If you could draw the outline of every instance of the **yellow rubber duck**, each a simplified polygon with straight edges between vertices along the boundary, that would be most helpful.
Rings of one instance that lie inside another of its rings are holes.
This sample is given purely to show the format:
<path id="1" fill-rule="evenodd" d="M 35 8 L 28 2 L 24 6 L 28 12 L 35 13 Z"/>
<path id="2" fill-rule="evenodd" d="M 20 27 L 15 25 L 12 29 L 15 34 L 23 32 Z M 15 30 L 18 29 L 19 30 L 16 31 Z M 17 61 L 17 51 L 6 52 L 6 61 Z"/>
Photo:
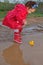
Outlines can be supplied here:
<path id="1" fill-rule="evenodd" d="M 34 46 L 34 41 L 33 40 L 29 42 L 30 47 L 31 46 Z"/>

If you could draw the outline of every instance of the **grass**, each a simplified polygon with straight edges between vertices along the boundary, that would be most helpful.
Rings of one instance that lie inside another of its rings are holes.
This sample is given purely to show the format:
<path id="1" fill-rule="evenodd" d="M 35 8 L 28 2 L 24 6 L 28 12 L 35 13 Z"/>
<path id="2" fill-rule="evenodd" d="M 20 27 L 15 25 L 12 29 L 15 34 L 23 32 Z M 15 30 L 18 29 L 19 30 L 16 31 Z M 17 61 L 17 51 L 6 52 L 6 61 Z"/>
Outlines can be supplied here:
<path id="1" fill-rule="evenodd" d="M 0 11 L 0 21 L 2 21 L 5 16 L 6 16 L 7 12 L 8 11 Z"/>
<path id="2" fill-rule="evenodd" d="M 29 17 L 43 17 L 43 12 L 34 12 L 36 13 L 32 13 L 27 16 Z"/>
<path id="3" fill-rule="evenodd" d="M 28 17 L 43 17 L 43 12 L 39 11 L 36 11 L 36 12 L 28 15 Z M 8 11 L 0 11 L 0 19 L 4 18 L 6 15 Z"/>
<path id="4" fill-rule="evenodd" d="M 38 8 L 35 13 L 29 14 L 28 17 L 43 17 L 43 3 L 40 3 L 39 7 Z M 7 10 L 5 7 L 6 10 L 3 10 L 4 8 L 0 9 L 0 19 L 4 18 L 8 11 L 9 10 L 11 9 L 8 8 L 8 4 L 7 6 Z M 11 6 L 13 4 L 10 4 L 10 8 Z M 14 7 L 13 5 L 12 9 Z"/>
<path id="5" fill-rule="evenodd" d="M 6 3 L 0 2 L 0 11 L 8 11 L 14 8 L 14 4 L 10 3 Z"/>
<path id="6" fill-rule="evenodd" d="M 0 18 L 6 17 L 5 16 L 7 12 L 8 11 L 0 11 Z"/>
<path id="7" fill-rule="evenodd" d="M 27 16 L 29 17 L 43 17 L 43 12 L 34 12 L 36 13 L 32 13 Z M 0 11 L 0 18 L 4 18 L 8 11 Z"/>

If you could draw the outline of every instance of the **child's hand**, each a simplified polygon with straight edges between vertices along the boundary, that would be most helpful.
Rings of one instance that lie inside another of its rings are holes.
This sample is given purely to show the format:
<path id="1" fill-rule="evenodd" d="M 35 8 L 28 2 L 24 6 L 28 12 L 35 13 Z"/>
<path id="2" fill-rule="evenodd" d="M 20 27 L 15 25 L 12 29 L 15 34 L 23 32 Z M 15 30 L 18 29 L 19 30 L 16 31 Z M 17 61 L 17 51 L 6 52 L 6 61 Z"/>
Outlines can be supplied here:
<path id="1" fill-rule="evenodd" d="M 24 18 L 23 23 L 24 23 L 23 27 L 25 27 L 27 24 L 27 22 Z"/>
<path id="2" fill-rule="evenodd" d="M 27 23 L 27 22 L 24 18 L 23 22 L 25 26 Z"/>
<path id="3" fill-rule="evenodd" d="M 24 24 L 25 24 L 26 26 L 27 22 L 26 20 Z"/>

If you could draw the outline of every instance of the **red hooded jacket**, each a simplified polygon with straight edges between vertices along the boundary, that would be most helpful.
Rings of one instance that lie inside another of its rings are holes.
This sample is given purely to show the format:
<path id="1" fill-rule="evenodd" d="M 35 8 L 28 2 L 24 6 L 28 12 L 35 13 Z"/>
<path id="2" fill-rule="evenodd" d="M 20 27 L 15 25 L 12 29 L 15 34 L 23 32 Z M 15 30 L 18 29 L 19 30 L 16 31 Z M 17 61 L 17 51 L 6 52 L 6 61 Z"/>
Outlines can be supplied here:
<path id="1" fill-rule="evenodd" d="M 14 9 L 8 12 L 3 21 L 3 25 L 7 26 L 13 29 L 15 29 L 17 26 L 22 25 L 20 26 L 24 25 L 24 24 L 23 20 L 26 19 L 27 13 L 27 7 L 26 9 L 25 5 L 21 4 L 17 4 Z M 18 23 L 18 21 L 19 21 L 19 22 Z"/>

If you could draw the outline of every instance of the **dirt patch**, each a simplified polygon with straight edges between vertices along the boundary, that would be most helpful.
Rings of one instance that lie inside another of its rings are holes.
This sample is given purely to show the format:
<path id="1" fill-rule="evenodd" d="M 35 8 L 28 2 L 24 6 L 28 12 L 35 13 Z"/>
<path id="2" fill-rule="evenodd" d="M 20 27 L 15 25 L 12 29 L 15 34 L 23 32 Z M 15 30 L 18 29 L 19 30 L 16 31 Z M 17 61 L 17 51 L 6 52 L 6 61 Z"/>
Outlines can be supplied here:
<path id="1" fill-rule="evenodd" d="M 28 24 L 32 24 L 32 23 L 36 24 L 41 23 L 39 24 L 43 23 L 43 17 L 30 17 L 32 18 L 27 18 Z"/>

